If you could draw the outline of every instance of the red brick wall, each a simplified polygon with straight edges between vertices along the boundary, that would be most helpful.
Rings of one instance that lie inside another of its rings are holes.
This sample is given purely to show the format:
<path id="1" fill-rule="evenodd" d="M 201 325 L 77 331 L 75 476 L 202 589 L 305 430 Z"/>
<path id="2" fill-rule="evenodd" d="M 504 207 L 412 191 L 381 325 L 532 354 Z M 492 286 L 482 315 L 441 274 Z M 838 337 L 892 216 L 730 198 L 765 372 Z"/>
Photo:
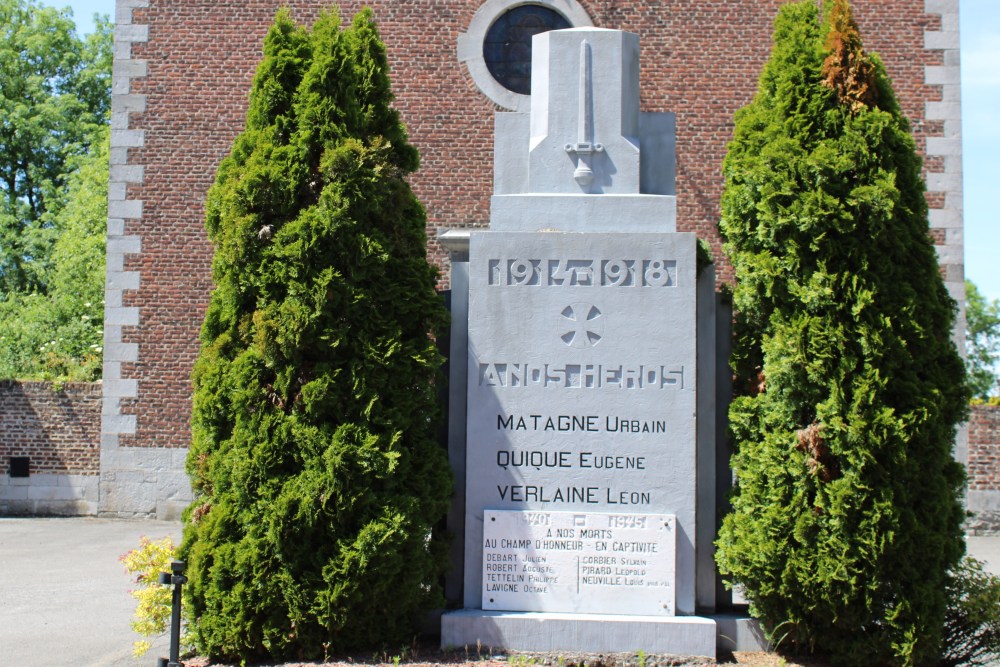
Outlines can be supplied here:
<path id="1" fill-rule="evenodd" d="M 141 273 L 141 289 L 125 293 L 124 307 L 139 307 L 141 325 L 123 330 L 123 342 L 139 344 L 138 362 L 122 363 L 122 378 L 138 379 L 138 399 L 122 400 L 122 415 L 138 415 L 136 435 L 121 435 L 121 446 L 185 447 L 189 442 L 190 371 L 198 350 L 197 335 L 210 290 L 210 248 L 203 229 L 203 200 L 217 166 L 242 126 L 250 80 L 260 56 L 262 39 L 278 6 L 290 5 L 298 22 L 311 22 L 319 8 L 330 6 L 330 0 L 246 0 L 236 3 L 201 0 L 150 0 L 148 8 L 135 8 L 132 23 L 149 26 L 149 42 L 133 44 L 131 58 L 148 62 L 148 77 L 134 79 L 131 92 L 146 96 L 146 112 L 131 115 L 130 128 L 146 131 L 144 147 L 129 150 L 129 164 L 145 165 L 144 183 L 130 185 L 127 198 L 143 201 L 142 220 L 128 220 L 123 234 L 141 236 L 142 250 L 128 259 L 124 270 Z M 722 256 L 716 226 L 722 181 L 720 171 L 735 112 L 751 99 L 762 64 L 769 53 L 771 28 L 778 0 L 580 0 L 597 26 L 637 31 L 641 41 L 643 110 L 672 111 L 677 115 L 677 154 L 678 230 L 693 231 L 712 242 L 722 281 L 731 279 L 731 270 Z M 422 155 L 422 167 L 411 182 L 427 209 L 430 239 L 439 227 L 484 226 L 488 223 L 492 176 L 493 103 L 478 91 L 456 55 L 456 41 L 482 2 L 475 0 L 370 0 L 388 50 L 397 104 Z M 938 29 L 939 18 L 924 14 L 924 0 L 854 0 L 855 9 L 868 49 L 881 52 L 921 149 L 925 138 L 944 131 L 923 121 L 924 102 L 940 99 L 940 86 L 924 86 L 924 65 L 941 64 L 941 53 L 924 51 L 924 29 Z M 431 240 L 431 258 L 446 271 L 446 252 Z M 346 21 L 362 3 L 341 2 Z"/>
<path id="2" fill-rule="evenodd" d="M 100 426 L 102 399 L 100 383 L 70 383 L 56 391 L 50 383 L 36 382 L 0 381 L 0 475 L 8 474 L 10 457 L 30 456 L 30 473 L 79 474 L 97 475 L 99 471 Z"/>
<path id="3" fill-rule="evenodd" d="M 1000 491 L 1000 406 L 977 405 L 973 407 L 969 425 L 968 489 L 972 491 Z"/>

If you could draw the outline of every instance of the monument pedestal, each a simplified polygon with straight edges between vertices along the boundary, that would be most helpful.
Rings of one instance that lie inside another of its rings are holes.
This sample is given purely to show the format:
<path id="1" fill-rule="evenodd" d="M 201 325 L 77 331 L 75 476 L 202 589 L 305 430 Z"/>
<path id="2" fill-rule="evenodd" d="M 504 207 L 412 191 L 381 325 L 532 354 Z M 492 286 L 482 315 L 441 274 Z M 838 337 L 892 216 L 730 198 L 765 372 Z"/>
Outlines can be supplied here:
<path id="1" fill-rule="evenodd" d="M 453 308 L 449 450 L 459 492 L 448 525 L 461 540 L 451 554 L 461 576 L 448 579 L 449 600 L 466 608 L 442 616 L 442 646 L 484 646 L 516 651 L 606 653 L 632 652 L 715 657 L 717 637 L 716 621 L 693 614 L 715 607 L 715 576 L 711 550 L 715 524 L 714 279 L 711 269 L 699 263 L 695 234 L 676 232 L 672 116 L 639 113 L 638 37 L 618 31 L 591 29 L 547 32 L 533 38 L 531 112 L 498 117 L 490 230 L 470 232 L 462 239 L 441 237 L 452 252 Z"/>
<path id="2" fill-rule="evenodd" d="M 441 646 L 446 647 L 479 646 L 486 647 L 502 647 L 508 650 L 535 652 L 575 652 L 608 653 L 644 651 L 648 653 L 714 657 L 716 653 L 716 622 L 708 618 L 692 616 L 675 616 L 671 617 L 541 612 L 512 612 L 467 609 L 444 614 L 441 623 Z"/>

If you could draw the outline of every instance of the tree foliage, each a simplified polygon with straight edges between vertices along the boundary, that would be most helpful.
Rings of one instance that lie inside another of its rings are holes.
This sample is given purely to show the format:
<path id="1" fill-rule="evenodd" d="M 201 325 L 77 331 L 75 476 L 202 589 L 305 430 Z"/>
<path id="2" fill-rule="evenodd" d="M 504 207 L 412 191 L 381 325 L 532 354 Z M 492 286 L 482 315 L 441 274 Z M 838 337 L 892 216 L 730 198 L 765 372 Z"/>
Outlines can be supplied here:
<path id="1" fill-rule="evenodd" d="M 107 121 L 110 105 L 112 34 L 108 20 L 97 16 L 95 32 L 83 40 L 77 36 L 69 11 L 40 6 L 33 0 L 0 0 L 0 299 L 11 293 L 45 292 L 45 272 L 50 266 L 49 252 L 58 233 L 50 222 L 63 202 L 64 188 L 77 158 L 85 154 Z"/>
<path id="2" fill-rule="evenodd" d="M 95 17 L 95 31 L 83 39 L 77 36 L 69 12 L 41 6 L 33 0 L 0 0 L 0 378 L 72 380 L 92 380 L 100 378 L 104 273 L 104 248 L 108 171 L 108 127 L 112 47 L 112 29 L 107 18 Z"/>
<path id="3" fill-rule="evenodd" d="M 814 1 L 783 5 L 775 22 L 774 45 L 753 102 L 737 114 L 734 138 L 724 163 L 725 186 L 720 227 L 738 279 L 733 298 L 738 317 L 733 363 L 739 394 L 729 409 L 737 486 L 718 541 L 717 564 L 730 581 L 743 584 L 752 609 L 782 648 L 830 653 L 838 663 L 854 665 L 933 665 L 941 644 L 947 574 L 963 555 L 961 490 L 964 472 L 951 456 L 955 424 L 966 416 L 968 397 L 961 360 L 951 340 L 955 306 L 944 287 L 929 236 L 920 160 L 880 60 L 865 52 L 847 0 L 827 1 L 823 21 Z"/>
<path id="4" fill-rule="evenodd" d="M 101 378 L 105 271 L 105 247 L 108 187 L 109 129 L 104 127 L 98 131 L 90 153 L 76 160 L 76 166 L 67 177 L 65 201 L 54 214 L 46 213 L 43 217 L 46 227 L 54 235 L 46 269 L 39 274 L 46 286 L 45 291 L 13 292 L 0 299 L 0 377 L 31 380 L 92 381 Z"/>
<path id="5" fill-rule="evenodd" d="M 982 400 L 987 400 L 991 397 L 1000 396 L 1000 378 L 997 374 L 997 365 L 1000 360 L 1000 300 L 989 301 L 971 281 L 965 282 L 966 309 L 966 356 L 968 379 L 973 397 Z"/>
<path id="6" fill-rule="evenodd" d="M 946 589 L 948 604 L 945 620 L 945 638 L 942 658 L 936 667 L 967 667 L 996 665 L 1000 657 L 1000 577 L 987 571 L 981 562 L 967 555 L 960 564 L 948 577 Z"/>
<path id="7" fill-rule="evenodd" d="M 435 289 L 435 272 L 426 259 L 425 214 L 404 179 L 419 163 L 392 102 L 385 52 L 368 9 L 342 29 L 337 13 L 322 13 L 310 32 L 296 25 L 287 10 L 280 10 L 264 42 L 264 56 L 253 82 L 245 129 L 222 164 L 207 200 L 207 228 L 215 246 L 213 291 L 202 331 L 202 349 L 194 371 L 193 439 L 188 464 L 196 498 L 188 513 L 182 552 L 190 567 L 189 602 L 199 648 L 214 656 L 243 659 L 321 658 L 328 652 L 411 640 L 422 611 L 440 602 L 439 580 L 446 562 L 443 541 L 432 528 L 445 513 L 451 492 L 447 455 L 435 439 L 440 358 L 432 336 L 446 325 L 447 314 Z"/>

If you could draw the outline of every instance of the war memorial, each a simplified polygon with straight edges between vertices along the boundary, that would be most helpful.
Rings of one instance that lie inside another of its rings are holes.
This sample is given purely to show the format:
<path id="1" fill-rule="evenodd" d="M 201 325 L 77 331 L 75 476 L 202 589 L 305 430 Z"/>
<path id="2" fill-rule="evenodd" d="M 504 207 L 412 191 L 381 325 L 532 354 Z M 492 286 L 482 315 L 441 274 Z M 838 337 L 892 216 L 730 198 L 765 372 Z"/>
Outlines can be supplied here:
<path id="1" fill-rule="evenodd" d="M 715 655 L 716 623 L 694 615 L 697 608 L 714 608 L 716 594 L 711 541 L 715 528 L 715 275 L 707 259 L 699 263 L 696 236 L 676 230 L 674 114 L 639 112 L 639 36 L 614 29 L 577 28 L 542 33 L 534 37 L 530 111 L 496 115 L 495 184 L 489 231 L 444 231 L 440 241 L 452 250 L 451 457 L 464 492 L 464 510 L 452 512 L 463 540 L 463 609 L 443 616 L 442 644 L 509 646 L 525 650 L 625 651 L 638 644 L 664 654 Z"/>
<path id="2" fill-rule="evenodd" d="M 711 554 L 730 474 L 722 413 L 729 392 L 726 364 L 729 316 L 717 290 L 733 278 L 717 230 L 720 168 L 735 111 L 751 99 L 779 2 L 653 2 L 458 0 L 433 2 L 371 2 L 389 54 L 397 106 L 422 157 L 412 187 L 428 210 L 428 243 L 451 303 L 448 451 L 457 485 L 448 523 L 455 567 L 445 586 L 453 610 L 442 618 L 442 645 L 502 645 L 523 650 L 629 650 L 713 656 L 719 636 L 753 644 L 744 627 L 712 614 L 727 605 Z M 161 0 L 117 0 L 104 377 L 94 471 L 35 475 L 32 483 L 79 487 L 86 508 L 101 515 L 176 518 L 192 497 L 184 467 L 190 432 L 190 375 L 211 283 L 203 204 L 216 167 L 240 129 L 261 40 L 279 4 L 290 5 L 298 21 L 309 22 L 327 2 L 226 4 Z M 882 54 L 925 160 L 931 230 L 946 283 L 956 300 L 962 293 L 961 151 L 959 117 L 957 0 L 854 2 L 869 48 Z M 990 508 L 1000 491 L 985 489 L 969 499 Z M 961 433 L 956 455 L 967 456 Z"/>

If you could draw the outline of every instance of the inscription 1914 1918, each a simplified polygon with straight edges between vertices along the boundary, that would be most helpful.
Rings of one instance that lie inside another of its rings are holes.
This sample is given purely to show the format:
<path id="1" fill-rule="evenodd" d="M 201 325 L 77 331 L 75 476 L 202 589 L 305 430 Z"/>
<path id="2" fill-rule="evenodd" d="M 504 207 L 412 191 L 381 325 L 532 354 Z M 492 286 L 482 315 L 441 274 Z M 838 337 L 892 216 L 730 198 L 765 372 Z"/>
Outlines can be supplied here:
<path id="1" fill-rule="evenodd" d="M 490 258 L 487 263 L 489 285 L 506 286 L 550 286 L 645 287 L 677 287 L 677 261 L 660 258 L 634 259 L 536 259 L 519 257 L 515 258 Z"/>
<path id="2" fill-rule="evenodd" d="M 673 615 L 675 611 L 674 589 L 676 527 L 673 515 L 588 513 L 582 512 L 526 512 L 486 510 L 484 516 L 483 608 L 522 611 L 596 612 L 635 615 Z"/>

